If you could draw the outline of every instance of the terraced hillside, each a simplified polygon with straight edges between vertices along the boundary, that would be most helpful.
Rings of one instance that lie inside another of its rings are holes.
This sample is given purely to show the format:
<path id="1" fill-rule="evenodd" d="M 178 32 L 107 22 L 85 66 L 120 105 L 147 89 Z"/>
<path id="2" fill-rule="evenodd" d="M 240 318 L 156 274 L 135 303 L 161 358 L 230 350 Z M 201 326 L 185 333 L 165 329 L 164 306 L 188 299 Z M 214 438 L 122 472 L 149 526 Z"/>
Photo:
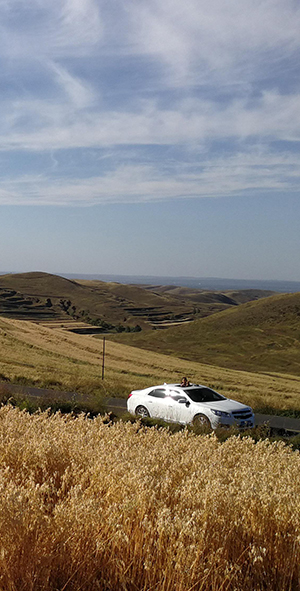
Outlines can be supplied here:
<path id="1" fill-rule="evenodd" d="M 58 276 L 40 272 L 17 274 L 0 276 L 0 314 L 6 317 L 33 320 L 31 321 L 63 323 L 68 329 L 87 333 L 88 331 L 99 332 L 122 329 L 133 330 L 137 325 L 149 329 L 156 325 L 166 323 L 178 323 L 190 321 L 194 318 L 193 306 L 189 303 L 167 296 L 150 293 L 136 286 L 130 286 L 113 283 L 97 282 L 76 282 Z M 96 325 L 92 331 L 90 323 Z"/>
<path id="2" fill-rule="evenodd" d="M 216 292 L 204 292 L 182 288 L 157 286 L 152 289 L 139 286 L 99 281 L 70 280 L 59 276 L 40 272 L 5 275 L 0 276 L 0 315 L 11 318 L 25 319 L 43 323 L 48 326 L 57 325 L 81 334 L 94 334 L 108 332 L 134 331 L 139 329 L 166 328 L 192 322 L 196 319 L 207 316 L 236 305 L 245 300 L 266 296 L 269 292 L 238 293 L 231 294 Z"/>
<path id="3" fill-rule="evenodd" d="M 300 293 L 278 295 L 252 302 L 247 303 L 196 321 L 188 326 L 179 327 L 175 330 L 171 328 L 161 334 L 152 333 L 148 335 L 124 335 L 122 341 L 138 347 L 175 355 L 182 358 L 215 365 L 237 369 L 251 371 L 284 372 L 291 374 L 300 375 Z"/>
<path id="4" fill-rule="evenodd" d="M 56 308 L 53 308 L 52 302 L 45 298 L 41 299 L 40 298 L 22 294 L 18 291 L 7 288 L 0 288 L 0 314 L 7 317 L 17 317 L 21 319 L 36 320 L 46 320 L 50 321 L 54 319 L 63 319 L 64 315 L 61 313 L 59 314 Z"/>
<path id="5" fill-rule="evenodd" d="M 171 286 L 143 286 L 108 283 L 102 281 L 72 280 L 42 272 L 25 273 L 0 276 L 0 315 L 10 318 L 17 318 L 42 323 L 46 326 L 59 326 L 80 334 L 98 334 L 116 332 L 132 332 L 140 330 L 163 329 L 189 324 L 196 320 L 239 305 L 241 302 L 268 296 L 272 292 L 264 292 L 257 290 L 244 290 L 240 292 L 207 292 Z"/>
<path id="6" fill-rule="evenodd" d="M 168 295 L 153 293 L 142 288 L 136 285 L 127 285 L 114 282 L 104 282 L 96 280 L 77 280 L 78 284 L 93 290 L 101 298 L 105 297 L 107 301 L 112 300 L 116 300 L 124 311 L 124 316 L 128 315 L 142 322 L 147 323 L 144 328 L 160 327 L 164 323 L 169 324 L 179 324 L 183 322 L 188 322 L 193 320 L 195 315 L 193 306 L 190 302 L 186 302 L 183 298 L 179 300 Z"/>

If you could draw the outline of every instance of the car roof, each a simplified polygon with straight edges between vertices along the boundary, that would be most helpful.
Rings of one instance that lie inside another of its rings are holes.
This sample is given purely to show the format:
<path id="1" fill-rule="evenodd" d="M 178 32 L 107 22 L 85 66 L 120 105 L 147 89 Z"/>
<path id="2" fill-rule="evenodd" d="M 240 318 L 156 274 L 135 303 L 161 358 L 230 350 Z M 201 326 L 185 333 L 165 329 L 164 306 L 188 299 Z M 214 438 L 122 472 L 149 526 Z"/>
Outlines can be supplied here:
<path id="1" fill-rule="evenodd" d="M 191 384 L 188 386 L 183 386 L 180 384 L 169 384 L 165 383 L 156 387 L 161 387 L 178 388 L 187 389 L 200 388 L 205 388 L 206 386 L 199 384 Z"/>

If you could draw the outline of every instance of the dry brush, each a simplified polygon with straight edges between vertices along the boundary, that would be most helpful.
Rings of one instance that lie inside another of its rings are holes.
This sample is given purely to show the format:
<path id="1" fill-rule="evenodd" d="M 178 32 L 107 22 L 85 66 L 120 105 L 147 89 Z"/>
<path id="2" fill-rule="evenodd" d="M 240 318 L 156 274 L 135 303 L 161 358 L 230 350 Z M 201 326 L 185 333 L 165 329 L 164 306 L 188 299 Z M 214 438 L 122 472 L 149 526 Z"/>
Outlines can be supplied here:
<path id="1" fill-rule="evenodd" d="M 14 591 L 95 590 L 156 591 L 259 591 L 296 591 L 299 587 L 300 537 L 300 455 L 281 443 L 255 442 L 247 438 L 233 437 L 220 444 L 214 435 L 198 436 L 185 431 L 171 435 L 167 430 L 143 427 L 140 423 L 110 423 L 99 417 L 93 420 L 43 413 L 32 415 L 7 406 L 0 409 L 0 589 Z"/>

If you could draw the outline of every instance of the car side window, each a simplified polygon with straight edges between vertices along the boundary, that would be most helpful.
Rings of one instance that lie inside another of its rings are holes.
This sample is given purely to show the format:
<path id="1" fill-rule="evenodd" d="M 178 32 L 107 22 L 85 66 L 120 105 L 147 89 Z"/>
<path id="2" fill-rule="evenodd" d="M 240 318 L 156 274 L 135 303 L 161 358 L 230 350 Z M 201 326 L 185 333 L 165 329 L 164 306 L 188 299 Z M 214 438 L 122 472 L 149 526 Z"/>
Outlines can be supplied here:
<path id="1" fill-rule="evenodd" d="M 158 398 L 165 398 L 166 394 L 166 391 L 163 389 L 155 389 L 148 393 L 150 394 L 147 395 L 152 396 Z"/>

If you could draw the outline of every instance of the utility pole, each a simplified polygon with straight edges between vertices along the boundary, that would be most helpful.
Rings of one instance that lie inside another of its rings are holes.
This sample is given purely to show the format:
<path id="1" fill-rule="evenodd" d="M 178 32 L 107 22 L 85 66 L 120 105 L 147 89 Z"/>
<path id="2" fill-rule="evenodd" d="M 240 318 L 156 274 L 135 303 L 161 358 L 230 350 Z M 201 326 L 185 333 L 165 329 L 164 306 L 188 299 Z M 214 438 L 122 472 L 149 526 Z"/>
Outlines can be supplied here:
<path id="1" fill-rule="evenodd" d="M 102 360 L 102 380 L 104 380 L 104 376 L 105 360 L 105 337 L 103 337 L 103 343 Z"/>

